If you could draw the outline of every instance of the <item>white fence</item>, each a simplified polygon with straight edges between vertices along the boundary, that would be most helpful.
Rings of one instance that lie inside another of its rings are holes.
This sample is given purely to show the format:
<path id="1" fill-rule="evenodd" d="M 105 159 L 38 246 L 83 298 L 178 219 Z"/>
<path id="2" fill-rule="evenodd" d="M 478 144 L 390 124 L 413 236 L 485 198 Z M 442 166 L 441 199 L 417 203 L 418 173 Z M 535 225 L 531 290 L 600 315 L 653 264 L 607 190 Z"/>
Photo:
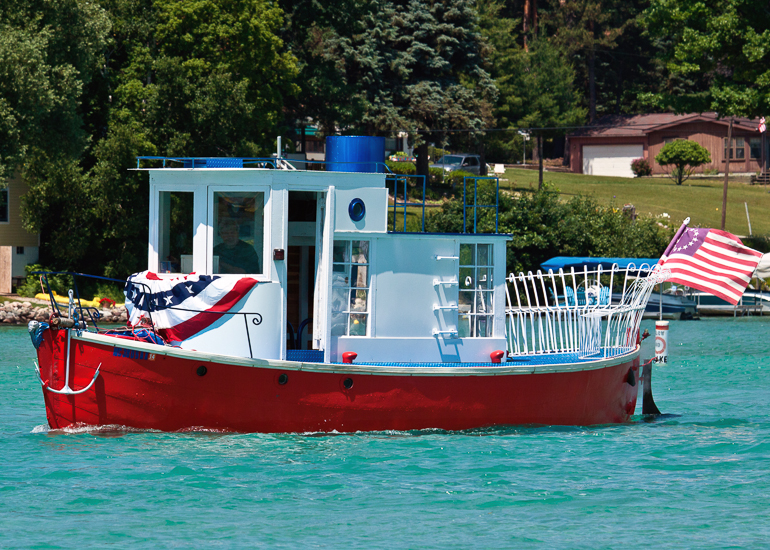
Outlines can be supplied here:
<path id="1" fill-rule="evenodd" d="M 561 353 L 577 353 L 579 358 L 599 358 L 616 356 L 633 350 L 636 346 L 639 327 L 648 300 L 654 286 L 667 278 L 667 271 L 644 264 L 638 268 L 633 265 L 622 269 L 615 265 L 609 270 L 576 270 L 542 273 L 510 274 L 507 280 L 506 332 L 508 352 L 515 356 Z"/>

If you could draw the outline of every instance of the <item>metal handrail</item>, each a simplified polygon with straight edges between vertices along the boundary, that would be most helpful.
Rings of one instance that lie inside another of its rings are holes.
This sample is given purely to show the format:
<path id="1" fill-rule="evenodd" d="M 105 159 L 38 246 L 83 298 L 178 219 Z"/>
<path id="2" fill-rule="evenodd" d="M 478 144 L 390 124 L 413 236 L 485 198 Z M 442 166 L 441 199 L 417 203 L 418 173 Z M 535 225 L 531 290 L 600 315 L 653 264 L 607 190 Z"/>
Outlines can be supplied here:
<path id="1" fill-rule="evenodd" d="M 509 274 L 506 287 L 506 335 L 508 351 L 513 356 L 559 353 L 577 353 L 579 357 L 613 357 L 635 349 L 639 327 L 648 300 L 654 286 L 669 277 L 667 270 L 657 267 L 643 266 L 637 269 L 633 264 L 626 269 L 621 269 L 615 264 L 611 269 L 579 270 L 548 272 Z M 579 295 L 582 288 L 584 297 L 581 304 Z"/>

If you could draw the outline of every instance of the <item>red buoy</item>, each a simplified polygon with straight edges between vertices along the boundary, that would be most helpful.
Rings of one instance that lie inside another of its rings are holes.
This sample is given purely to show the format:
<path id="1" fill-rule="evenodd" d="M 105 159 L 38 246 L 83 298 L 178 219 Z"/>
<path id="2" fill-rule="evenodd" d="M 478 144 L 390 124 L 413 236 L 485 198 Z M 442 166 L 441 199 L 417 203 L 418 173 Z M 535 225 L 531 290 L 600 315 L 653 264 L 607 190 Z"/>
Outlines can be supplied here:
<path id="1" fill-rule="evenodd" d="M 357 352 L 346 352 L 342 353 L 343 363 L 353 363 L 357 356 Z"/>

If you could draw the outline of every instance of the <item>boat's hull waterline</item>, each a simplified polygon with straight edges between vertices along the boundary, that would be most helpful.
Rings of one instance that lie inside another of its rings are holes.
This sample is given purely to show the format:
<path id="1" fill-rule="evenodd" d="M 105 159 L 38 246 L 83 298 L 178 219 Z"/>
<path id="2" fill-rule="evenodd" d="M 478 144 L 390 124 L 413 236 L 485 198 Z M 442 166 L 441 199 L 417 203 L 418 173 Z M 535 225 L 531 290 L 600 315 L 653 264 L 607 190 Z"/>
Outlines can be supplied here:
<path id="1" fill-rule="evenodd" d="M 46 330 L 38 352 L 48 422 L 51 428 L 113 425 L 165 431 L 212 430 L 235 432 L 341 432 L 430 429 L 459 430 L 505 425 L 591 425 L 627 422 L 635 410 L 639 385 L 639 349 L 615 358 L 578 363 L 530 366 L 512 363 L 493 366 L 403 366 L 306 363 L 253 360 L 208 354 L 87 333 L 72 334 L 68 387 L 76 391 L 89 385 L 98 367 L 100 372 L 90 390 L 76 395 L 55 394 L 44 386 L 57 390 L 66 386 L 66 330 Z"/>

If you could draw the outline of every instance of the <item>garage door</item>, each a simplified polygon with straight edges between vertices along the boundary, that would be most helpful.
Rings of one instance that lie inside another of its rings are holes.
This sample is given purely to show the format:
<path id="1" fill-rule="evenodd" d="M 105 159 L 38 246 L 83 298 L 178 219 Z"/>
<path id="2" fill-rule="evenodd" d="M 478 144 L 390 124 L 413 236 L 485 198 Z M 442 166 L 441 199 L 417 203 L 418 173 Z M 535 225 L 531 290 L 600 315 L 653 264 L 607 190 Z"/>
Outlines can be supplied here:
<path id="1" fill-rule="evenodd" d="M 632 160 L 643 157 L 643 145 L 639 144 L 633 144 L 629 145 L 615 145 L 583 146 L 583 174 L 625 177 L 634 177 L 631 167 Z"/>

